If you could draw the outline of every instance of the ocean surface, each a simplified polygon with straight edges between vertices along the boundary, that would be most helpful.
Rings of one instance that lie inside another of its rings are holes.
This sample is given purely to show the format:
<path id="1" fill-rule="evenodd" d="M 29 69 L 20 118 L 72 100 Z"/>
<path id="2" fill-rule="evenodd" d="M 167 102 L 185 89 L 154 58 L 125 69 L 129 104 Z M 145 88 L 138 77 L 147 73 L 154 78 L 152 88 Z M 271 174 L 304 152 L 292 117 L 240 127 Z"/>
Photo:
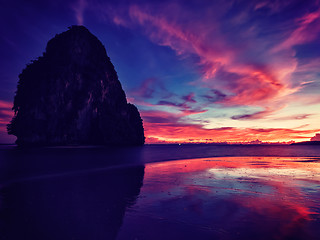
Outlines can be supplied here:
<path id="1" fill-rule="evenodd" d="M 19 149 L 12 145 L 0 145 L 0 239 L 16 240 L 25 239 L 39 240 L 68 239 L 298 239 L 320 239 L 320 146 L 278 145 L 229 145 L 225 146 L 203 145 L 146 145 L 142 147 L 118 148 L 88 147 L 58 147 L 35 149 Z"/>

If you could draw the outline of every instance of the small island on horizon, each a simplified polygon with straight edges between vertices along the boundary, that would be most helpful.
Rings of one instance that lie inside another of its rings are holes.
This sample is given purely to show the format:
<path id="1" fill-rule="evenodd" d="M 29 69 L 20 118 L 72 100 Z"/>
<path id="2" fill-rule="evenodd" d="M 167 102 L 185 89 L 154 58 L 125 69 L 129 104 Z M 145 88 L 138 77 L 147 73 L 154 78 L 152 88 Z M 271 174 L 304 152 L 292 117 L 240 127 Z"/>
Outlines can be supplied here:
<path id="1" fill-rule="evenodd" d="M 290 144 L 292 145 L 320 145 L 320 141 L 304 141 L 302 142 L 298 142 Z"/>

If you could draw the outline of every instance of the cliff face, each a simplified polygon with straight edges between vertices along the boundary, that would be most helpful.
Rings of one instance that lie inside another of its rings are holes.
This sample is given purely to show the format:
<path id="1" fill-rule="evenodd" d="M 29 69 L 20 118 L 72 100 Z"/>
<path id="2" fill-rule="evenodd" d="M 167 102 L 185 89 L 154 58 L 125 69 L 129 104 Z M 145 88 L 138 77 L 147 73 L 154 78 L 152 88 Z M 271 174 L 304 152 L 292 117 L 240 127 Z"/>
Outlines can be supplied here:
<path id="1" fill-rule="evenodd" d="M 110 60 L 102 43 L 83 26 L 73 26 L 67 31 L 57 35 L 48 42 L 45 53 L 26 67 L 20 75 L 13 108 L 15 115 L 8 127 L 8 133 L 17 136 L 17 145 L 61 145 L 78 144 L 111 145 L 142 145 L 144 141 L 144 132 L 141 117 L 136 107 L 126 101 L 126 97 L 119 81 L 113 65 Z"/>

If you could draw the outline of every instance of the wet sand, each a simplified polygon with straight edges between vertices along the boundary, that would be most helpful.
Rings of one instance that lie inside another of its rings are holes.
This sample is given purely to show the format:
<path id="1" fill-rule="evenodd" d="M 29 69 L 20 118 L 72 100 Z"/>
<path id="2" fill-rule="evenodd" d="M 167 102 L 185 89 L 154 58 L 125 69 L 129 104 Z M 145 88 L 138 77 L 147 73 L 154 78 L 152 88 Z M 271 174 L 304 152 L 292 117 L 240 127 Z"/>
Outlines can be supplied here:
<path id="1" fill-rule="evenodd" d="M 8 174 L 0 182 L 0 239 L 18 240 L 23 239 L 122 239 L 318 239 L 320 232 L 320 157 L 212 157 L 147 163 L 136 156 L 136 162 L 131 162 L 127 155 L 123 157 L 123 163 L 111 161 L 115 155 L 109 155 L 109 165 L 102 158 L 105 154 L 89 158 L 69 158 L 77 154 L 57 154 L 52 158 L 40 156 L 36 159 L 32 153 L 26 162 L 24 154 L 2 163 L 2 171 Z"/>
<path id="2" fill-rule="evenodd" d="M 320 231 L 320 158 L 247 157 L 224 157 L 220 158 L 211 158 L 184 160 L 147 164 L 145 169 L 144 184 L 136 203 L 127 209 L 123 223 L 117 239 L 318 239 Z"/>

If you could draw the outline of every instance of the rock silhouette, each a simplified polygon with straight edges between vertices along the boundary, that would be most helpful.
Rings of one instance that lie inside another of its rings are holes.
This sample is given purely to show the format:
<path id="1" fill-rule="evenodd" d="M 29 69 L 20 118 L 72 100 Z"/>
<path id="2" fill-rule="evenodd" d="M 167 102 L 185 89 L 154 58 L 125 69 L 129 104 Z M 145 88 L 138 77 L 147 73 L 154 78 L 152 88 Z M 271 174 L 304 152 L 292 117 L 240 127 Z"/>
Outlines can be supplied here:
<path id="1" fill-rule="evenodd" d="M 68 31 L 58 34 L 48 42 L 45 53 L 26 67 L 19 76 L 19 80 L 13 107 L 15 114 L 11 122 L 8 126 L 8 133 L 17 136 L 17 145 L 81 145 L 85 144 L 96 145 L 144 145 L 144 132 L 141 117 L 136 107 L 126 101 L 126 97 L 113 65 L 110 60 L 102 43 L 83 26 L 71 26 Z"/>

